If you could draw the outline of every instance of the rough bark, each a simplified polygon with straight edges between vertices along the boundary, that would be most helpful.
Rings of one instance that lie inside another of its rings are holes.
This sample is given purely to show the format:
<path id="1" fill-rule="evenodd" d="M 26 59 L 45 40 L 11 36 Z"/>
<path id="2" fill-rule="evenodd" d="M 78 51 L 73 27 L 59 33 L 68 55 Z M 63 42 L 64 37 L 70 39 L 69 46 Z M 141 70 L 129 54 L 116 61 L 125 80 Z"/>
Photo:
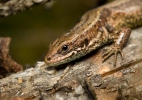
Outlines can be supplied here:
<path id="1" fill-rule="evenodd" d="M 7 16 L 12 15 L 10 14 L 15 14 L 16 12 L 24 10 L 38 4 L 42 4 L 48 2 L 57 1 L 55 0 L 0 0 L 0 16 L 6 17 Z"/>
<path id="2" fill-rule="evenodd" d="M 93 99 L 102 100 L 141 100 L 142 98 L 142 43 L 142 27 L 137 29 L 133 30 L 129 40 L 123 50 L 124 56 L 122 60 L 119 54 L 118 56 L 117 63 L 115 67 L 113 65 L 114 60 L 114 56 L 110 57 L 109 59 L 104 62 L 102 62 L 102 56 L 101 56 L 104 51 L 104 47 L 99 49 L 100 50 L 95 51 L 79 60 L 74 61 L 69 64 L 60 66 L 60 68 L 57 68 L 55 73 L 54 74 L 50 74 L 50 69 L 45 69 L 45 66 L 39 67 L 41 66 L 37 66 L 34 68 L 30 68 L 22 72 L 15 74 L 12 75 L 1 80 L 0 79 L 1 100 L 62 100 L 95 100 Z"/>

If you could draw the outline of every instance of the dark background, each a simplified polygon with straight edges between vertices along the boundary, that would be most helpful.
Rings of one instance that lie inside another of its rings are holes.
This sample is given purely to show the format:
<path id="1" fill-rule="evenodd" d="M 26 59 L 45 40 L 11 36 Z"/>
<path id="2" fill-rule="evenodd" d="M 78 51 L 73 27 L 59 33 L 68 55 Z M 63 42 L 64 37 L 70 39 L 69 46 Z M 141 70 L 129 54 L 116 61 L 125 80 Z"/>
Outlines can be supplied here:
<path id="1" fill-rule="evenodd" d="M 43 59 L 45 55 L 48 50 L 48 45 L 49 47 L 50 42 L 54 40 L 62 34 L 70 30 L 80 19 L 83 14 L 90 9 L 94 8 L 97 5 L 103 4 L 105 0 L 102 0 L 103 2 L 95 0 L 58 0 L 51 8 L 47 8 L 45 5 L 41 5 L 35 6 L 25 11 L 19 12 L 17 14 L 9 16 L 5 18 L 0 18 L 0 37 L 11 37 L 12 39 L 10 47 L 10 54 L 14 60 L 21 64 L 25 65 L 28 64 L 32 65 L 33 64 L 37 62 L 35 61 L 43 60 Z"/>

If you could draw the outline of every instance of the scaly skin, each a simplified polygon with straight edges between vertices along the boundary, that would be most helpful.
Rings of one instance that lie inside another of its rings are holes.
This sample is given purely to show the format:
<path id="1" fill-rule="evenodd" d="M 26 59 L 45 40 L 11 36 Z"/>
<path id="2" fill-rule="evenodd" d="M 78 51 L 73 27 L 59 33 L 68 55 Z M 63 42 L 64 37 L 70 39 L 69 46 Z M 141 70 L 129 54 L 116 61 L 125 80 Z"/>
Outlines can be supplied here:
<path id="1" fill-rule="evenodd" d="M 107 50 L 103 55 L 104 60 L 108 58 L 113 54 L 115 54 L 115 59 L 119 51 L 121 54 L 121 50 L 128 39 L 130 35 L 130 28 L 134 28 L 142 25 L 142 1 L 140 0 L 118 0 L 98 8 L 91 10 L 83 15 L 80 22 L 71 30 L 67 33 L 62 35 L 61 37 L 57 39 L 50 45 L 49 50 L 45 58 L 45 61 L 48 66 L 57 66 L 65 63 L 70 62 L 83 56 L 97 49 L 102 46 L 111 42 L 113 43 L 110 49 Z"/>

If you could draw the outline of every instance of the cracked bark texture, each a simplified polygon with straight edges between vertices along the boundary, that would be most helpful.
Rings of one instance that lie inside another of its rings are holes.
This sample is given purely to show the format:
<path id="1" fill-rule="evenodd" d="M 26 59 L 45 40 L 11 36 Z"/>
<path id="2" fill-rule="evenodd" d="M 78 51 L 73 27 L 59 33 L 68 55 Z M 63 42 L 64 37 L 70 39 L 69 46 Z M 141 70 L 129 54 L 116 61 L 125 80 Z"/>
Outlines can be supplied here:
<path id="1" fill-rule="evenodd" d="M 50 2 L 53 2 L 57 0 L 0 0 L 0 16 L 6 17 L 7 16 L 12 15 L 10 14 L 15 14 L 16 12 L 24 10 L 38 4 L 42 4 Z"/>
<path id="2" fill-rule="evenodd" d="M 133 30 L 129 40 L 123 50 L 124 56 L 122 60 L 119 54 L 118 57 L 116 67 L 113 66 L 114 56 L 112 56 L 107 60 L 104 62 L 102 62 L 102 53 L 105 47 L 99 49 L 99 50 L 95 51 L 88 55 L 78 60 L 74 61 L 69 64 L 60 66 L 61 68 L 56 69 L 57 71 L 53 74 L 48 73 L 51 70 L 43 67 L 44 66 L 40 67 L 30 68 L 22 72 L 17 73 L 5 78 L 0 80 L 0 96 L 1 100 L 96 100 L 141 100 L 142 98 L 142 43 L 142 27 Z M 63 73 L 65 73 L 64 75 L 63 77 Z M 66 69 L 69 68 L 69 70 Z"/>

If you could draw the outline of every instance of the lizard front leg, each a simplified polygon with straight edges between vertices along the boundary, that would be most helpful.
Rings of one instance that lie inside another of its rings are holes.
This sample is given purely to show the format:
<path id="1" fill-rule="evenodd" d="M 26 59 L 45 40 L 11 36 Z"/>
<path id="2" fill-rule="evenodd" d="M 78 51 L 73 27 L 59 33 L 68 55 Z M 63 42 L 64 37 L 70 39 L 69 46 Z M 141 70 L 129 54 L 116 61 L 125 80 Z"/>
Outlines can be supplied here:
<path id="1" fill-rule="evenodd" d="M 114 39 L 114 42 L 111 47 L 110 47 L 103 53 L 102 58 L 103 56 L 103 61 L 104 61 L 110 57 L 110 56 L 114 54 L 115 59 L 114 60 L 114 66 L 116 66 L 117 57 L 118 53 L 120 53 L 122 58 L 123 56 L 122 49 L 126 43 L 129 38 L 130 34 L 131 34 L 131 30 L 128 28 L 122 28 L 118 31 L 119 30 L 114 31 L 113 35 L 114 33 L 114 35 L 110 37 Z"/>

